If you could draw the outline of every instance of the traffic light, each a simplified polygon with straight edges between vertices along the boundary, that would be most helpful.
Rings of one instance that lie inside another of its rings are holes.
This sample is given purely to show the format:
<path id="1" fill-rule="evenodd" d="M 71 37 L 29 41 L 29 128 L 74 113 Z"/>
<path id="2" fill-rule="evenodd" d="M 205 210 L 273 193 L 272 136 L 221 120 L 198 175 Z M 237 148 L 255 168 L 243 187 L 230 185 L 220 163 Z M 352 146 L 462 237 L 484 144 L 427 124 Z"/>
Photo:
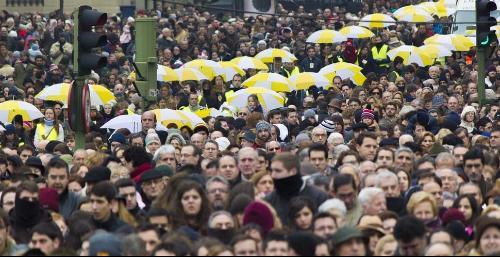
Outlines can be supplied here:
<path id="1" fill-rule="evenodd" d="M 81 6 L 78 10 L 77 20 L 75 24 L 75 43 L 76 47 L 75 56 L 75 60 L 74 64 L 78 67 L 75 67 L 78 72 L 78 75 L 82 76 L 86 75 L 90 75 L 91 71 L 101 68 L 107 65 L 107 58 L 96 55 L 92 52 L 94 48 L 102 47 L 106 45 L 107 41 L 107 36 L 104 34 L 93 32 L 93 26 L 103 26 L 107 20 L 107 14 L 96 11 L 89 6 Z"/>
<path id="2" fill-rule="evenodd" d="M 495 31 L 491 31 L 491 27 L 496 26 L 497 22 L 496 18 L 492 17 L 492 12 L 497 11 L 497 6 L 494 1 L 486 0 L 476 0 L 476 19 L 477 25 L 476 23 L 477 33 L 477 47 L 490 47 L 491 43 L 496 41 L 496 35 Z"/>

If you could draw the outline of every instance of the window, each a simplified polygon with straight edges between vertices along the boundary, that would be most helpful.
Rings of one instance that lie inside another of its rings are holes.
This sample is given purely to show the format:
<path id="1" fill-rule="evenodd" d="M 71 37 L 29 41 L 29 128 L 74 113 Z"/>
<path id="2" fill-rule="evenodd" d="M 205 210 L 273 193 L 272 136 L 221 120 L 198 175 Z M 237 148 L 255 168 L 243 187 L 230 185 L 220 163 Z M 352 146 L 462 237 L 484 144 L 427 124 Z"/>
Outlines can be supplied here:
<path id="1" fill-rule="evenodd" d="M 9 6 L 43 6 L 44 4 L 44 0 L 6 0 L 6 5 Z"/>

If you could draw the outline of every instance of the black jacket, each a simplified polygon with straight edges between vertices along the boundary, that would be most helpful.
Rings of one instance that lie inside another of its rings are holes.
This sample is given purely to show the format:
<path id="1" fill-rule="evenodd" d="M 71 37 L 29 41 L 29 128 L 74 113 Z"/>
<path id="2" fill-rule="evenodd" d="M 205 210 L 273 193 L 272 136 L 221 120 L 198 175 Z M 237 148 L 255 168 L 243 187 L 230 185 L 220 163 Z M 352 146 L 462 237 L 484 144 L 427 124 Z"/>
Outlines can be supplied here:
<path id="1" fill-rule="evenodd" d="M 51 222 L 52 220 L 50 213 L 45 210 L 41 208 L 38 201 L 34 202 L 29 202 L 22 200 L 16 198 L 16 203 L 15 208 L 11 210 L 9 214 L 9 218 L 11 226 L 11 237 L 15 240 L 17 244 L 28 244 L 31 239 L 31 230 L 38 224 L 42 222 Z"/>
<path id="2" fill-rule="evenodd" d="M 133 228 L 120 219 L 118 218 L 113 214 L 107 221 L 103 222 L 98 221 L 94 219 L 94 223 L 96 227 L 96 229 L 101 229 L 111 233 L 118 233 L 122 232 L 123 233 L 127 233 L 127 232 L 131 233 L 133 232 Z"/>

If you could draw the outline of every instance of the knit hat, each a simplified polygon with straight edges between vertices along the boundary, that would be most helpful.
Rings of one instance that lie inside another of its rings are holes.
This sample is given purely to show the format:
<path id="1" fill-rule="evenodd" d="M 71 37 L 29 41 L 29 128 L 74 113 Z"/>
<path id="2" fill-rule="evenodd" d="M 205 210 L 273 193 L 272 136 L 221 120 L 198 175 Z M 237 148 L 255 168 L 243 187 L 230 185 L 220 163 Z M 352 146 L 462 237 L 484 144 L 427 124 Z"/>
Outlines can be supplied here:
<path id="1" fill-rule="evenodd" d="M 306 120 L 310 118 L 315 118 L 316 114 L 314 110 L 310 109 L 309 109 L 305 111 L 304 114 L 304 120 Z"/>
<path id="2" fill-rule="evenodd" d="M 324 128 L 327 132 L 329 134 L 334 132 L 335 130 L 335 125 L 333 121 L 329 120 L 324 120 L 320 125 L 320 127 Z"/>
<path id="3" fill-rule="evenodd" d="M 147 135 L 145 140 L 146 146 L 150 145 L 151 143 L 156 142 L 161 145 L 161 141 L 157 133 L 152 129 L 151 128 L 148 132 L 148 135 Z"/>
<path id="4" fill-rule="evenodd" d="M 464 120 L 465 120 L 466 115 L 471 112 L 475 114 L 476 114 L 476 110 L 475 107 L 471 106 L 465 106 L 461 114 L 461 119 Z"/>
<path id="5" fill-rule="evenodd" d="M 496 72 L 496 66 L 494 65 L 492 65 L 488 67 L 487 72 L 488 73 L 492 72 Z"/>
<path id="6" fill-rule="evenodd" d="M 114 134 L 113 134 L 109 140 L 109 143 L 112 144 L 113 142 L 117 142 L 123 145 L 124 145 L 128 142 L 127 141 L 124 135 L 120 133 L 116 133 Z"/>
<path id="7" fill-rule="evenodd" d="M 369 109 L 364 109 L 361 116 L 362 121 L 364 119 L 368 119 L 375 120 L 375 114 L 373 110 Z"/>
<path id="8" fill-rule="evenodd" d="M 59 212 L 59 196 L 57 190 L 56 190 L 52 188 L 43 188 L 39 190 L 39 202 L 41 207 L 48 210 L 56 212 Z"/>
<path id="9" fill-rule="evenodd" d="M 464 223 L 465 223 L 466 219 L 463 213 L 458 210 L 459 209 L 454 208 L 450 208 L 443 214 L 441 220 L 442 220 L 443 226 L 447 226 L 451 221 L 458 221 Z"/>
<path id="10" fill-rule="evenodd" d="M 362 232 L 358 229 L 354 227 L 349 226 L 345 226 L 345 227 L 340 228 L 331 238 L 332 245 L 336 248 L 337 247 L 343 243 L 344 243 L 352 239 L 360 238 L 364 239 Z"/>
<path id="11" fill-rule="evenodd" d="M 29 48 L 28 52 L 31 58 L 35 58 L 35 57 L 43 55 L 39 48 L 38 44 L 32 44 L 30 50 Z"/>
<path id="12" fill-rule="evenodd" d="M 101 166 L 91 168 L 84 178 L 84 181 L 88 183 L 98 183 L 98 182 L 110 180 L 111 172 L 109 168 Z"/>
<path id="13" fill-rule="evenodd" d="M 272 213 L 268 207 L 264 204 L 260 202 L 254 202 L 247 207 L 244 212 L 243 225 L 247 225 L 252 223 L 260 226 L 264 234 L 267 235 L 267 233 L 273 229 L 274 225 L 274 218 Z"/>
<path id="14" fill-rule="evenodd" d="M 272 129 L 272 128 L 270 124 L 269 123 L 264 121 L 261 121 L 257 123 L 256 127 L 256 131 L 258 132 L 262 130 L 265 130 L 269 132 L 270 134 Z"/>
<path id="15" fill-rule="evenodd" d="M 220 137 L 222 138 L 217 138 L 215 141 L 217 142 L 219 149 L 219 151 L 224 151 L 229 147 L 231 143 L 228 138 L 224 137 Z"/>
<path id="16" fill-rule="evenodd" d="M 8 125 L 6 125 L 5 128 L 4 134 L 6 135 L 15 134 L 15 129 L 14 125 L 10 124 Z"/>
<path id="17" fill-rule="evenodd" d="M 122 243 L 120 239 L 115 235 L 101 230 L 92 236 L 89 241 L 89 256 L 122 256 Z"/>
<path id="18" fill-rule="evenodd" d="M 297 256 L 315 256 L 316 250 L 317 245 L 319 241 L 317 237 L 317 236 L 310 232 L 298 232 L 289 236 L 288 239 L 289 246 L 299 255 Z"/>

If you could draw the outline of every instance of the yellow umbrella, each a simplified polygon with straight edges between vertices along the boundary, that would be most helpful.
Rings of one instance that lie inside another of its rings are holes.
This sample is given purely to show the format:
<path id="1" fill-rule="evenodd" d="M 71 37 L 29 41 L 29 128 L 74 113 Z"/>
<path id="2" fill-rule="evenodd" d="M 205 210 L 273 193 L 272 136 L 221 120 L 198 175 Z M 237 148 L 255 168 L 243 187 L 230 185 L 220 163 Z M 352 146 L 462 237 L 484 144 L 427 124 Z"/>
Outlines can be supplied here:
<path id="1" fill-rule="evenodd" d="M 233 77 L 237 74 L 243 76 L 247 73 L 244 70 L 235 64 L 231 62 L 220 62 L 220 65 L 223 67 L 222 71 L 223 73 L 218 75 L 222 75 L 222 76 L 226 82 L 229 81 L 233 80 Z"/>
<path id="2" fill-rule="evenodd" d="M 447 17 L 452 15 L 456 13 L 457 11 L 457 9 L 450 7 L 452 6 L 456 7 L 456 3 L 455 1 L 451 2 L 448 3 L 449 6 L 447 6 L 446 0 L 440 0 L 439 2 L 435 3 L 436 7 L 436 13 L 433 13 L 436 15 L 440 17 Z"/>
<path id="3" fill-rule="evenodd" d="M 415 63 L 422 67 L 424 67 L 433 64 L 433 58 L 426 52 L 425 52 L 417 47 L 405 45 L 401 46 L 388 52 L 388 56 L 393 60 L 397 57 L 399 57 L 403 58 L 404 62 L 405 65 L 409 65 Z"/>
<path id="4" fill-rule="evenodd" d="M 424 42 L 426 45 L 433 44 L 445 46 L 447 48 L 452 51 L 468 51 L 473 47 L 475 46 L 475 42 L 469 38 L 465 36 L 461 35 L 455 35 L 451 34 L 449 35 L 435 35 L 425 40 Z"/>
<path id="5" fill-rule="evenodd" d="M 34 97 L 46 101 L 54 101 L 62 103 L 67 106 L 68 102 L 68 98 L 72 85 L 67 83 L 62 83 L 47 87 Z M 101 85 L 89 85 L 89 88 L 91 104 L 96 106 L 109 104 L 111 102 L 116 100 L 115 96 L 110 90 L 105 87 Z"/>
<path id="6" fill-rule="evenodd" d="M 339 63 L 335 63 L 327 66 L 321 69 L 319 73 L 320 74 L 326 77 L 329 81 L 333 81 L 336 76 L 339 76 L 342 80 L 346 79 L 350 79 L 353 83 L 359 86 L 363 85 L 366 78 L 362 72 L 361 73 L 362 68 L 356 65 L 349 63 L 341 62 Z"/>
<path id="7" fill-rule="evenodd" d="M 284 50 L 278 49 L 267 49 L 254 56 L 258 59 L 265 63 L 273 63 L 275 58 L 282 58 L 283 62 L 293 62 L 297 61 L 297 58 L 292 54 L 291 53 Z"/>
<path id="8" fill-rule="evenodd" d="M 359 38 L 357 39 L 366 38 L 371 38 L 375 36 L 375 34 L 370 30 L 364 27 L 358 26 L 348 26 L 341 29 L 340 32 L 341 33 L 347 37 L 350 38 Z"/>
<path id="9" fill-rule="evenodd" d="M 186 111 L 179 110 L 163 109 L 157 109 L 152 111 L 156 114 L 157 118 L 158 116 L 158 121 L 167 127 L 171 124 L 175 124 L 179 128 L 186 126 L 193 128 L 199 125 L 207 125 L 199 116 L 194 113 Z"/>
<path id="10" fill-rule="evenodd" d="M 167 80 L 167 82 L 170 81 L 178 81 L 182 82 L 187 81 L 196 81 L 209 80 L 209 78 L 207 77 L 202 73 L 196 69 L 190 68 L 180 68 L 174 70 L 178 77 L 178 79 Z"/>
<path id="11" fill-rule="evenodd" d="M 214 79 L 217 75 L 222 75 L 224 70 L 221 64 L 210 60 L 197 59 L 199 60 L 194 60 L 189 62 L 182 66 L 184 68 L 192 68 L 196 69 L 200 71 L 210 80 Z"/>
<path id="12" fill-rule="evenodd" d="M 33 105 L 23 101 L 7 101 L 0 104 L 0 121 L 4 123 L 11 123 L 16 115 L 21 115 L 24 121 L 31 121 L 42 118 L 45 116 Z"/>
<path id="13" fill-rule="evenodd" d="M 406 6 L 399 9 L 395 12 L 394 13 L 394 17 L 401 21 L 411 22 L 415 23 L 422 22 L 429 22 L 434 20 L 434 19 L 429 12 L 422 8 L 417 7 L 419 6 L 409 5 L 411 6 Z"/>
<path id="14" fill-rule="evenodd" d="M 328 80 L 323 76 L 322 75 L 317 73 L 305 72 L 306 73 L 301 73 L 294 75 L 293 76 L 289 78 L 290 82 L 298 89 L 296 90 L 306 90 L 310 88 L 312 86 L 316 86 L 319 88 L 327 88 L 331 86 L 332 86 L 331 82 Z"/>
<path id="15" fill-rule="evenodd" d="M 421 50 L 427 53 L 433 58 L 438 58 L 450 56 L 453 54 L 450 50 L 445 47 L 441 45 L 425 45 L 418 48 Z"/>
<path id="16" fill-rule="evenodd" d="M 260 60 L 256 58 L 250 57 L 245 57 L 247 56 L 243 57 L 239 57 L 232 60 L 230 61 L 235 64 L 239 67 L 244 70 L 252 69 L 257 70 L 264 70 L 268 72 L 269 68 L 265 63 Z"/>
<path id="17" fill-rule="evenodd" d="M 387 15 L 381 13 L 378 13 L 374 14 L 368 15 L 362 18 L 359 23 L 359 26 L 361 26 L 369 28 L 383 28 L 388 27 L 392 25 L 396 25 L 396 21 L 391 17 Z"/>
<path id="18" fill-rule="evenodd" d="M 164 82 L 173 81 L 177 81 L 179 80 L 178 76 L 172 68 L 162 65 L 158 65 L 157 72 L 157 81 Z"/>
<path id="19" fill-rule="evenodd" d="M 248 97 L 251 95 L 257 95 L 260 103 L 266 110 L 271 110 L 279 108 L 284 106 L 285 102 L 284 97 L 274 91 L 268 89 L 257 87 L 255 87 L 240 90 L 231 96 L 227 99 L 227 103 L 237 108 L 247 107 L 248 103 Z"/>
<path id="20" fill-rule="evenodd" d="M 289 92 L 293 91 L 297 89 L 292 84 L 289 79 L 281 75 L 274 73 L 260 73 L 254 76 L 253 76 L 245 81 L 242 86 L 247 88 L 252 87 L 257 87 L 264 88 L 272 90 L 279 92 Z"/>
<path id="21" fill-rule="evenodd" d="M 321 44 L 327 44 L 340 43 L 346 41 L 347 41 L 347 37 L 341 33 L 337 31 L 331 30 L 322 30 L 314 32 L 311 36 L 308 37 L 307 41 L 308 43 Z"/>

